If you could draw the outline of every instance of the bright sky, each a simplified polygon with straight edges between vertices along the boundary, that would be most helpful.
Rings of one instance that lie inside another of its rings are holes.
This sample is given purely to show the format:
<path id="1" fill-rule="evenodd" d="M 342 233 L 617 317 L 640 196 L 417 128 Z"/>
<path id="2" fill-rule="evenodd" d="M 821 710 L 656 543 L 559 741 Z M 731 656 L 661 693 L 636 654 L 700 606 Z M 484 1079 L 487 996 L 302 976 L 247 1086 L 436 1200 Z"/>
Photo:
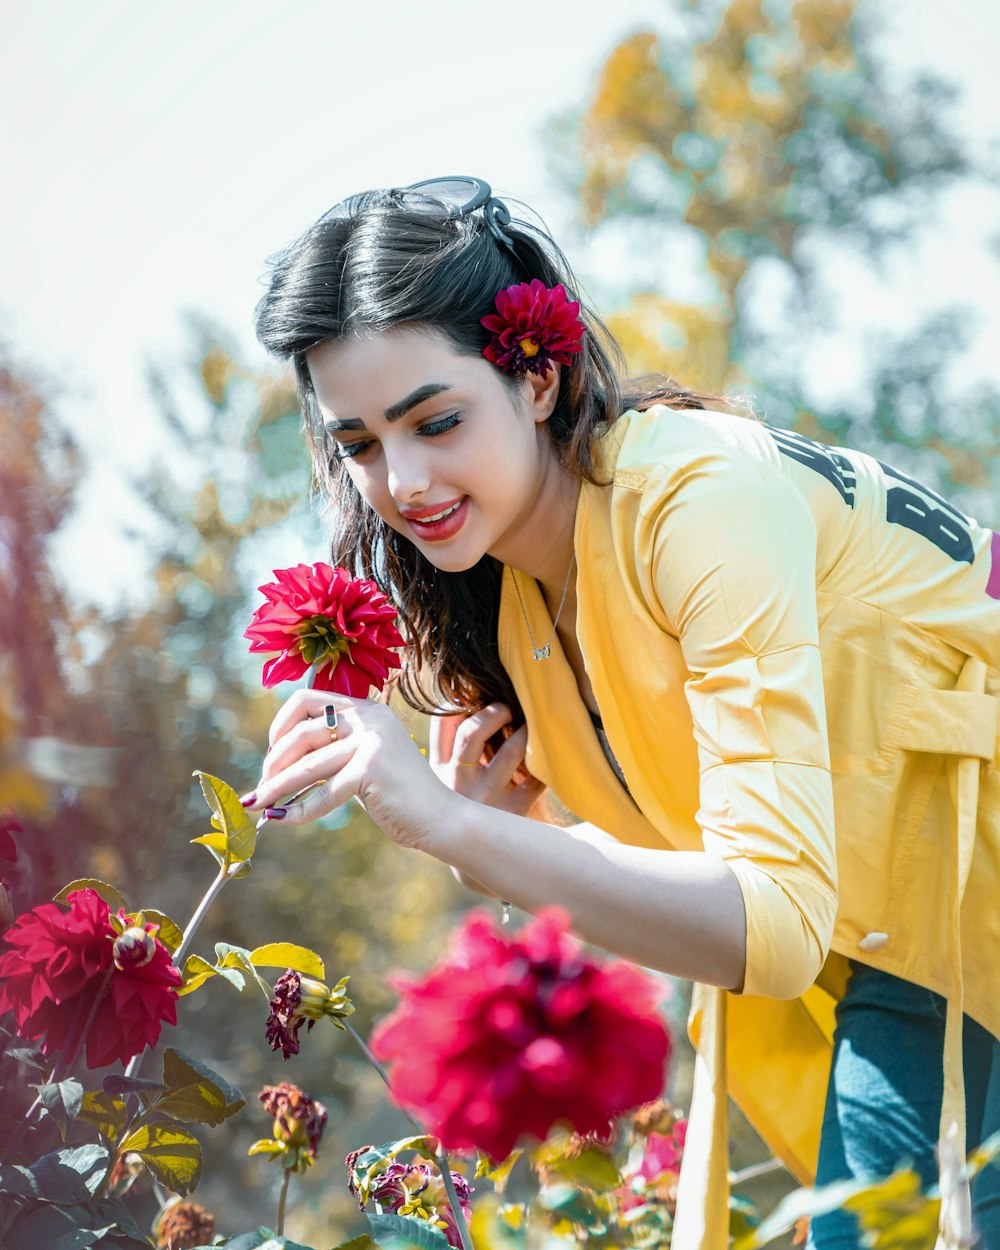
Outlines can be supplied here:
<path id="1" fill-rule="evenodd" d="M 542 136 L 548 120 L 585 103 L 604 55 L 618 39 L 642 25 L 660 24 L 683 0 L 505 0 L 501 5 L 470 0 L 283 0 L 36 0 L 5 7 L 0 55 L 0 237 L 4 239 L 0 289 L 0 334 L 17 361 L 52 379 L 92 466 L 80 519 L 60 543 L 61 561 L 74 589 L 99 579 L 105 599 L 136 584 L 117 533 L 133 507 L 122 475 L 147 463 L 157 441 L 154 410 L 142 380 L 145 359 L 175 360 L 183 345 L 179 316 L 185 308 L 205 312 L 247 343 L 264 259 L 331 204 L 352 191 L 447 173 L 472 172 L 534 206 L 558 235 L 571 207 L 547 171 Z M 1000 7 L 992 0 L 946 5 L 937 0 L 890 0 L 875 6 L 889 26 L 886 48 L 904 64 L 931 66 L 965 85 L 963 120 L 972 135 L 1000 134 L 994 67 L 1000 62 Z"/>

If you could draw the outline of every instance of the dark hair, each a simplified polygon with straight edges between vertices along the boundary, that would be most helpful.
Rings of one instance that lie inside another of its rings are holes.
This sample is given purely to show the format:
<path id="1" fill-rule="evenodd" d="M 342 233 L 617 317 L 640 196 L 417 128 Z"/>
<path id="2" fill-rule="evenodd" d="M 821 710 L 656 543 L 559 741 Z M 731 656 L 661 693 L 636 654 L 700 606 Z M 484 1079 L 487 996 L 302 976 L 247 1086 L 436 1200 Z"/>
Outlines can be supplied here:
<path id="1" fill-rule="evenodd" d="M 256 312 L 256 334 L 265 347 L 293 364 L 317 483 L 334 504 L 333 562 L 375 581 L 397 606 L 409 647 L 398 683 L 403 698 L 418 710 L 433 711 L 443 703 L 473 710 L 497 699 L 517 710 L 516 695 L 499 659 L 496 634 L 502 568 L 491 556 L 462 573 L 442 572 L 366 505 L 342 465 L 334 459 L 306 365 L 307 352 L 322 343 L 406 325 L 436 330 L 461 354 L 479 357 L 491 337 L 479 320 L 494 309 L 497 292 L 537 277 L 549 288 L 562 283 L 571 298 L 580 300 L 585 331 L 582 350 L 562 372 L 558 397 L 547 427 L 564 467 L 582 479 L 599 482 L 593 452 L 595 438 L 628 409 L 663 404 L 677 408 L 701 408 L 717 398 L 695 394 L 660 376 L 644 379 L 623 394 L 618 378 L 623 367 L 620 350 L 606 327 L 582 299 L 567 259 L 544 230 L 518 218 L 503 227 L 504 243 L 479 212 L 449 217 L 446 206 L 390 189 L 359 193 L 329 212 L 271 262 L 270 282 Z M 499 374 L 514 393 L 520 380 Z"/>

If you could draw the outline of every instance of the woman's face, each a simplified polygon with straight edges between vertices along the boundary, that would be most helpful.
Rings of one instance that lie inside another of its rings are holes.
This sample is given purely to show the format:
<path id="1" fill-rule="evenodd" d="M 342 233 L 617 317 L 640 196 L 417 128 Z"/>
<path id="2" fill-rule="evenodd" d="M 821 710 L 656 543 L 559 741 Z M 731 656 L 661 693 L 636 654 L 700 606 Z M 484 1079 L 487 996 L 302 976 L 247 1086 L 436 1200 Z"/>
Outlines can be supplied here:
<path id="1" fill-rule="evenodd" d="M 453 572 L 470 568 L 488 553 L 507 563 L 524 566 L 524 558 L 545 531 L 546 513 L 557 495 L 562 472 L 546 426 L 558 393 L 558 367 L 553 365 L 546 380 L 529 375 L 513 393 L 495 366 L 481 358 L 458 354 L 447 340 L 435 332 L 407 327 L 356 339 L 325 343 L 308 353 L 308 366 L 318 405 L 335 451 L 364 500 L 390 526 L 411 541 L 436 567 Z"/>

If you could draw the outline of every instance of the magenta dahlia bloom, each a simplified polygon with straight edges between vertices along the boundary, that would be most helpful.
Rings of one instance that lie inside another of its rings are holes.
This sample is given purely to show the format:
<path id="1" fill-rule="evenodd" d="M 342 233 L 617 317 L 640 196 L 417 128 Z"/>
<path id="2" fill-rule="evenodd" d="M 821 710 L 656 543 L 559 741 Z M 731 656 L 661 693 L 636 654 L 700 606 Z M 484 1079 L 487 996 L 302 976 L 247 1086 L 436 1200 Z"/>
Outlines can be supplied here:
<path id="1" fill-rule="evenodd" d="M 481 324 L 494 335 L 483 351 L 484 356 L 506 373 L 522 378 L 528 371 L 546 377 L 551 362 L 567 365 L 572 364 L 572 355 L 581 350 L 584 327 L 579 317 L 580 305 L 578 301 L 569 301 L 565 288 L 560 284 L 548 289 L 538 278 L 528 283 L 517 284 L 499 292 L 496 298 L 497 313 L 482 317 Z"/>
<path id="2" fill-rule="evenodd" d="M 44 1054 L 72 1051 L 96 1001 L 97 1006 L 86 1035 L 86 1064 L 95 1069 L 119 1061 L 124 1063 L 158 1039 L 163 1023 L 176 1024 L 176 998 L 182 979 L 166 946 L 155 937 L 155 925 L 127 929 L 128 939 L 124 944 L 112 923 L 109 905 L 91 888 L 73 891 L 67 898 L 68 911 L 51 902 L 19 917 L 0 942 L 11 948 L 0 956 L 0 1011 L 12 1011 L 18 1035 L 26 1039 L 44 1038 L 41 1047 Z"/>
<path id="3" fill-rule="evenodd" d="M 258 587 L 268 601 L 256 610 L 244 636 L 251 640 L 250 652 L 279 653 L 263 667 L 264 687 L 301 678 L 313 664 L 317 667 L 314 688 L 366 698 L 372 685 L 381 690 L 391 669 L 402 667 L 393 649 L 404 645 L 396 626 L 396 612 L 373 581 L 353 577 L 344 569 L 318 563 L 274 571 L 277 581 Z"/>
<path id="4" fill-rule="evenodd" d="M 483 911 L 471 912 L 443 961 L 422 979 L 398 984 L 402 1002 L 375 1030 L 371 1046 L 377 1056 L 393 1065 L 391 1076 L 398 1099 L 426 1121 L 447 1148 L 480 1149 L 495 1159 L 505 1159 L 523 1134 L 542 1140 L 556 1122 L 568 1123 L 580 1135 L 605 1132 L 610 1119 L 660 1095 L 672 1045 L 657 1006 L 662 991 L 652 977 L 622 960 L 602 963 L 585 955 L 568 931 L 568 917 L 559 909 L 546 909 L 512 937 Z"/>

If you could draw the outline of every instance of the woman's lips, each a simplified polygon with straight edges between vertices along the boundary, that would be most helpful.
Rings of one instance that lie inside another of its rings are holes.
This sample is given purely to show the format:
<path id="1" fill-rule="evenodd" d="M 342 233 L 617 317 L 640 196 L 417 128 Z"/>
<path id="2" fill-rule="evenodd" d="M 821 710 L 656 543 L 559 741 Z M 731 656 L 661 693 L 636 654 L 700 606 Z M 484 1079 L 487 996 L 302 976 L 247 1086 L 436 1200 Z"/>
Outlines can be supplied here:
<path id="1" fill-rule="evenodd" d="M 460 500 L 421 510 L 431 517 L 438 516 L 436 520 L 423 519 L 415 514 L 403 514 L 405 520 L 415 534 L 423 540 L 433 542 L 445 540 L 457 534 L 464 524 L 468 510 L 468 497 L 464 497 Z M 439 516 L 443 511 L 445 516 Z"/>

